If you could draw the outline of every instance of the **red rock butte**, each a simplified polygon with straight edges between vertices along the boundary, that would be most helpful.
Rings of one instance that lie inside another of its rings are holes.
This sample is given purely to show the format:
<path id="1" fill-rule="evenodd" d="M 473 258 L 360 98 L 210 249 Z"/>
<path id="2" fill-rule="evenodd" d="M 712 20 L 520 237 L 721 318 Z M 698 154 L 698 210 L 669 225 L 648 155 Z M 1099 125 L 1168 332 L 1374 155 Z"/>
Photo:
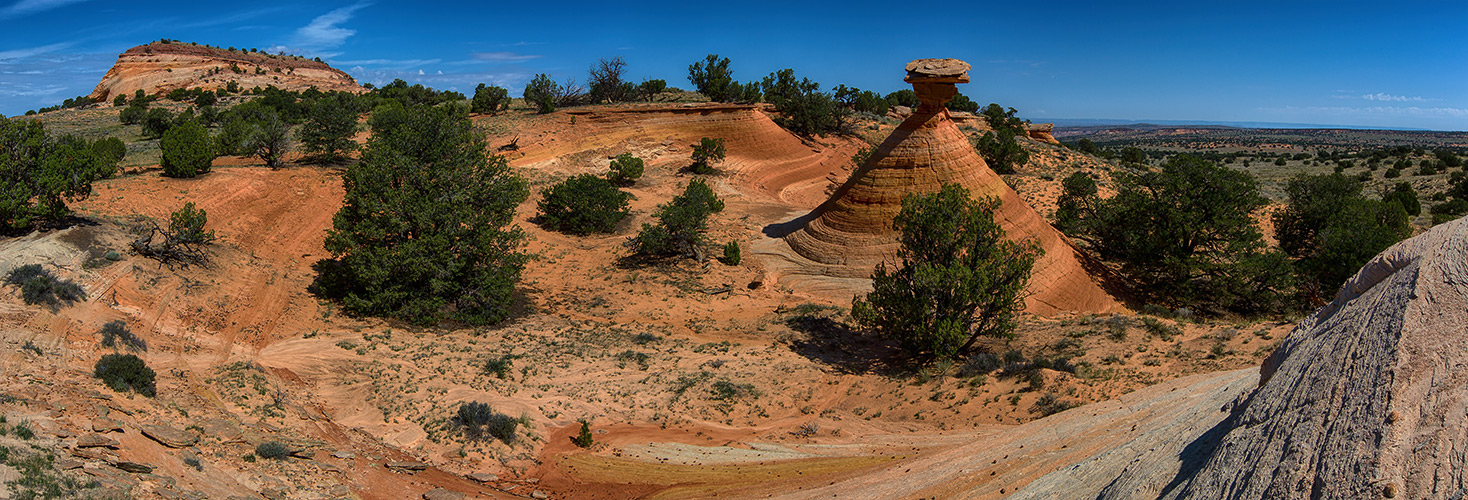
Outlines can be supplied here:
<path id="1" fill-rule="evenodd" d="M 201 88 L 209 90 L 226 87 L 230 81 L 235 81 L 242 90 L 273 85 L 281 89 L 296 91 L 314 87 L 322 91 L 365 92 L 351 76 L 322 62 L 301 57 L 235 50 L 178 42 L 156 42 L 130 48 L 121 54 L 90 95 L 95 101 L 107 101 L 118 95 L 130 96 L 139 89 L 148 94 L 159 94 L 182 88 Z"/>
<path id="2" fill-rule="evenodd" d="M 868 277 L 879 262 L 894 262 L 899 244 L 891 222 L 901 209 L 901 200 L 909 194 L 937 192 L 946 183 L 957 183 L 968 189 L 974 197 L 997 197 L 1002 203 L 994 215 L 1011 239 L 1036 241 L 1045 252 L 1035 263 L 1026 301 L 1026 311 L 1039 314 L 1066 312 L 1104 312 L 1119 308 L 1118 304 L 1085 269 L 1074 247 L 1025 202 L 989 167 L 952 120 L 944 104 L 957 93 L 956 83 L 968 83 L 968 63 L 954 59 L 920 59 L 908 64 L 906 81 L 912 83 L 922 104 L 906 119 L 828 200 L 805 217 L 806 225 L 784 237 L 793 250 L 803 257 L 825 265 L 822 273 L 843 277 Z"/>

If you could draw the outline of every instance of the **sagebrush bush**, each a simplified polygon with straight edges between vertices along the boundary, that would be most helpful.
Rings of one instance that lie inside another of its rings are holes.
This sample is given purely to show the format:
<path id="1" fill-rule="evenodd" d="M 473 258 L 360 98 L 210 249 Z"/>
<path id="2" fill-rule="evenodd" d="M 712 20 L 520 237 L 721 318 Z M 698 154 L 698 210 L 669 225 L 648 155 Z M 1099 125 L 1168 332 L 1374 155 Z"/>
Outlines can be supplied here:
<path id="1" fill-rule="evenodd" d="M 115 391 L 120 392 L 133 391 L 148 397 L 156 396 L 155 379 L 156 375 L 154 371 L 146 366 L 145 362 L 133 354 L 114 354 L 103 355 L 94 366 L 94 376 L 102 381 Z"/>
<path id="2" fill-rule="evenodd" d="M 489 404 L 478 402 L 467 402 L 460 405 L 454 418 L 454 422 L 464 433 L 466 437 L 472 440 L 478 440 L 492 437 L 508 444 L 513 443 L 516 437 L 516 430 L 522 421 L 501 413 L 495 412 Z"/>
<path id="3" fill-rule="evenodd" d="M 57 278 L 38 264 L 29 264 L 12 269 L 6 279 L 6 284 L 20 286 L 23 300 L 30 305 L 44 304 L 53 307 L 57 307 L 85 299 L 86 295 L 81 286 L 69 280 Z"/>
<path id="4" fill-rule="evenodd" d="M 583 174 L 568 179 L 542 191 L 542 199 L 538 204 L 539 214 L 543 226 L 561 232 L 581 236 L 597 233 L 609 233 L 614 231 L 618 223 L 627 216 L 630 194 L 620 190 L 609 180 L 590 174 Z"/>
<path id="5" fill-rule="evenodd" d="M 269 441 L 258 444 L 256 448 L 255 455 L 261 458 L 280 460 L 289 456 L 290 450 L 287 446 L 282 443 L 275 441 Z"/>

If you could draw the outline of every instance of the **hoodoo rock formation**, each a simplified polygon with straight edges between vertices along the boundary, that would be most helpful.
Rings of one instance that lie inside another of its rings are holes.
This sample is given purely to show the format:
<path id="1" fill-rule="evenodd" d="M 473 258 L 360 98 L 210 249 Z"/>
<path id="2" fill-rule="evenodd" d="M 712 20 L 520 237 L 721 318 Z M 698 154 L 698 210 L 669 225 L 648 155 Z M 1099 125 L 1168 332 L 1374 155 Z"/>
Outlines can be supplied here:
<path id="1" fill-rule="evenodd" d="M 175 42 L 167 43 L 156 42 L 131 48 L 121 54 L 90 95 L 94 101 L 108 101 L 117 95 L 131 95 L 139 89 L 150 95 L 182 88 L 216 89 L 225 87 L 233 80 L 243 89 L 273 85 L 284 90 L 304 90 L 313 86 L 322 91 L 339 91 L 360 92 L 364 90 L 351 76 L 322 62 L 298 57 L 255 53 Z"/>
<path id="2" fill-rule="evenodd" d="M 798 255 L 821 264 L 819 272 L 831 276 L 860 278 L 870 276 L 877 263 L 893 259 L 899 246 L 891 222 L 901 208 L 901 200 L 909 194 L 937 192 L 945 183 L 960 183 L 976 197 L 996 196 L 1002 203 L 994 215 L 1011 239 L 1035 239 L 1045 252 L 1036 262 L 1026 300 L 1026 309 L 1043 315 L 1062 311 L 1099 312 L 1115 308 L 1117 304 L 1084 269 L 1074 248 L 985 164 L 943 105 L 957 93 L 956 83 L 968 83 L 968 63 L 954 59 L 923 59 L 908 63 L 906 81 L 912 84 L 922 104 L 906 119 L 826 202 L 804 217 L 805 225 L 784 237 Z"/>

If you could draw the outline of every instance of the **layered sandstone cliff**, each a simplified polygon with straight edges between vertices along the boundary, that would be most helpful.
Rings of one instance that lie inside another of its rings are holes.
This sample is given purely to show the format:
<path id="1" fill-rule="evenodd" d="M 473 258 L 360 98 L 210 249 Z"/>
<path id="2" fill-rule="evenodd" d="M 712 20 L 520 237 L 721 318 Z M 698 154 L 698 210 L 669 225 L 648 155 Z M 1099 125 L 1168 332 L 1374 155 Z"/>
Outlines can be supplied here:
<path id="1" fill-rule="evenodd" d="M 364 90 L 351 76 L 324 63 L 295 56 L 284 56 L 225 49 L 176 42 L 168 43 L 155 42 L 131 48 L 122 53 L 89 96 L 95 101 L 110 101 L 116 95 L 131 95 L 140 89 L 149 94 L 158 94 L 181 88 L 198 88 L 211 89 L 224 88 L 233 80 L 243 89 L 273 85 L 286 90 L 304 90 L 313 86 L 322 91 L 339 91 L 360 92 Z"/>

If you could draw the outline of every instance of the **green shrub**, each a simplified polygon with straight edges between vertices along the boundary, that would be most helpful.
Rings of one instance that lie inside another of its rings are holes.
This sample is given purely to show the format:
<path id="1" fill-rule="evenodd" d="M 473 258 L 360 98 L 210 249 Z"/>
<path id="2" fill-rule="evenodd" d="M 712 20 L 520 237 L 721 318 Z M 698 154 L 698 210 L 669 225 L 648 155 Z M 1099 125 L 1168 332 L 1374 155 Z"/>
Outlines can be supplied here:
<path id="1" fill-rule="evenodd" d="M 1036 413 L 1043 417 L 1062 412 L 1066 410 L 1080 406 L 1078 402 L 1062 400 L 1053 394 L 1047 393 L 1039 398 L 1029 411 Z"/>
<path id="2" fill-rule="evenodd" d="M 61 220 L 70 214 L 66 202 L 83 199 L 90 195 L 95 180 L 115 172 L 116 164 L 109 152 L 105 157 L 97 153 L 99 146 L 71 135 L 57 137 L 49 135 L 39 120 L 12 120 L 0 115 L 0 176 L 0 230 L 27 230 L 34 222 Z"/>
<path id="3" fill-rule="evenodd" d="M 163 170 L 163 175 L 171 177 L 190 178 L 210 171 L 215 154 L 214 145 L 204 127 L 191 120 L 180 125 L 172 127 L 162 134 L 160 145 L 162 152 L 161 166 Z"/>
<path id="4" fill-rule="evenodd" d="M 708 54 L 704 60 L 690 65 L 688 78 L 698 92 L 717 102 L 736 102 L 745 96 L 745 87 L 732 79 L 732 72 L 729 68 L 730 60 L 726 58 L 721 58 L 716 54 Z"/>
<path id="5" fill-rule="evenodd" d="M 796 80 L 792 69 L 787 68 L 771 74 L 763 79 L 760 88 L 766 101 L 771 102 L 782 116 L 776 120 L 780 125 L 793 133 L 807 137 L 835 132 L 844 132 L 850 114 L 846 108 L 839 106 L 831 94 L 820 91 L 820 84 L 805 78 Z"/>
<path id="6" fill-rule="evenodd" d="M 161 138 L 168 129 L 173 125 L 174 117 L 168 110 L 160 108 L 152 108 L 142 117 L 141 122 L 143 128 L 144 136 L 151 139 L 156 138 Z"/>
<path id="7" fill-rule="evenodd" d="M 112 348 L 117 346 L 118 341 L 121 341 L 122 345 L 130 350 L 139 351 L 147 351 L 147 345 L 145 341 L 131 332 L 125 321 L 119 320 L 115 320 L 105 324 L 100 331 L 102 346 Z"/>
<path id="8" fill-rule="evenodd" d="M 634 156 L 629 153 L 620 153 L 610 164 L 606 179 L 619 186 L 629 186 L 633 184 L 643 175 L 644 169 L 644 164 L 643 160 Z"/>
<path id="9" fill-rule="evenodd" d="M 1409 182 L 1399 182 L 1388 192 L 1382 198 L 1382 202 L 1394 203 L 1403 208 L 1404 212 L 1410 216 L 1416 216 L 1421 215 L 1422 209 L 1418 194 Z"/>
<path id="10" fill-rule="evenodd" d="M 476 87 L 471 106 L 471 113 L 485 113 L 492 114 L 502 110 L 508 109 L 511 100 L 508 94 L 508 90 L 504 88 L 496 86 L 490 86 L 480 83 Z"/>
<path id="11" fill-rule="evenodd" d="M 356 149 L 357 145 L 353 138 L 359 129 L 357 118 L 359 110 L 357 98 L 349 93 L 337 92 L 327 97 L 320 98 L 310 107 L 306 120 L 297 131 L 297 138 L 301 143 L 302 151 L 308 155 L 311 161 L 326 163 L 338 162 L 346 158 L 347 154 Z"/>
<path id="12" fill-rule="evenodd" d="M 99 163 L 99 176 L 107 179 L 116 173 L 118 163 L 126 156 L 126 145 L 119 139 L 115 137 L 107 137 L 93 142 L 91 148 L 94 156 Z"/>
<path id="13" fill-rule="evenodd" d="M 699 247 L 703 240 L 702 233 L 705 229 L 708 215 L 724 210 L 724 203 L 712 191 L 702 179 L 693 179 L 687 186 L 682 194 L 677 196 L 668 204 L 660 205 L 653 216 L 658 220 L 658 224 L 644 224 L 638 235 L 630 241 L 636 253 L 646 256 L 663 257 L 679 256 L 694 257 L 699 254 Z"/>
<path id="14" fill-rule="evenodd" d="M 888 94 L 883 98 L 894 106 L 898 105 L 913 108 L 917 107 L 921 102 L 913 89 L 902 89 Z"/>
<path id="15" fill-rule="evenodd" d="M 103 355 L 94 366 L 94 376 L 102 381 L 113 390 L 119 392 L 133 391 L 148 397 L 156 396 L 155 379 L 155 372 L 146 366 L 143 360 L 132 354 L 114 354 Z"/>
<path id="16" fill-rule="evenodd" d="M 538 204 L 539 215 L 543 226 L 553 230 L 580 236 L 596 233 L 612 233 L 617 224 L 627 216 L 630 194 L 620 190 L 610 181 L 591 174 L 583 174 L 571 178 L 543 190 L 541 199 Z"/>
<path id="17" fill-rule="evenodd" d="M 1028 163 L 1029 159 L 1029 153 L 1018 142 L 1015 135 L 1007 130 L 1002 130 L 997 133 L 993 132 L 986 132 L 972 143 L 979 152 L 989 167 L 999 174 L 1014 174 L 1017 168 Z"/>
<path id="18" fill-rule="evenodd" d="M 81 286 L 69 280 L 57 278 L 38 264 L 30 264 L 13 268 L 6 278 L 6 284 L 20 287 L 23 300 L 30 305 L 44 304 L 53 307 L 57 307 L 86 299 L 86 295 Z"/>
<path id="19" fill-rule="evenodd" d="M 488 404 L 479 402 L 461 402 L 453 421 L 464 433 L 469 440 L 479 440 L 492 437 L 498 439 L 507 444 L 512 444 L 516 438 L 516 430 L 522 421 L 501 413 L 495 412 Z"/>
<path id="20" fill-rule="evenodd" d="M 512 367 L 514 356 L 510 355 L 506 355 L 498 357 L 490 358 L 485 361 L 484 368 L 484 373 L 492 375 L 501 380 L 505 379 L 509 374 Z"/>
<path id="21" fill-rule="evenodd" d="M 594 443 L 594 439 L 590 430 L 590 426 L 588 422 L 584 420 L 580 420 L 580 430 L 578 435 L 570 438 L 574 445 L 581 448 L 590 448 Z"/>
<path id="22" fill-rule="evenodd" d="M 1406 185 L 1406 192 L 1390 191 L 1383 201 L 1368 200 L 1362 194 L 1363 185 L 1360 181 L 1337 174 L 1299 176 L 1289 181 L 1285 190 L 1289 198 L 1285 208 L 1273 216 L 1280 248 L 1298 259 L 1295 266 L 1307 295 L 1328 296 L 1372 257 L 1396 242 L 1409 236 L 1411 231 L 1403 205 L 1409 202 L 1410 185 Z M 1411 201 L 1415 201 L 1415 192 L 1410 192 Z"/>
<path id="23" fill-rule="evenodd" d="M 348 165 L 343 173 L 345 198 L 325 242 L 334 259 L 321 266 L 316 288 L 328 297 L 341 297 L 345 309 L 352 314 L 395 317 L 419 324 L 434 324 L 446 318 L 471 324 L 495 323 L 509 317 L 515 286 L 528 258 L 521 250 L 525 234 L 513 224 L 516 207 L 528 197 L 527 185 L 502 156 L 488 154 L 484 135 L 473 127 L 466 106 L 450 104 L 437 106 L 378 106 L 370 123 L 373 133 L 359 161 Z"/>
<path id="24" fill-rule="evenodd" d="M 119 119 L 122 124 L 128 125 L 139 124 L 145 119 L 148 113 L 147 106 L 134 103 L 123 109 L 119 114 Z"/>
<path id="25" fill-rule="evenodd" d="M 722 258 L 720 259 L 724 264 L 732 266 L 737 265 L 741 262 L 741 248 L 737 241 L 730 241 L 724 245 Z"/>
<path id="26" fill-rule="evenodd" d="M 255 455 L 261 458 L 277 460 L 281 460 L 289 457 L 291 451 L 285 444 L 275 441 L 269 441 L 258 444 L 255 450 Z"/>
<path id="27" fill-rule="evenodd" d="M 1253 177 L 1247 173 L 1220 166 L 1191 155 L 1177 155 L 1156 171 L 1148 170 L 1116 175 L 1116 195 L 1102 201 L 1091 194 L 1084 202 L 1095 209 L 1078 217 L 1074 233 L 1102 258 L 1120 263 L 1122 272 L 1135 281 L 1144 301 L 1173 305 L 1188 305 L 1216 312 L 1261 313 L 1280 311 L 1289 307 L 1295 281 L 1284 253 L 1267 248 L 1252 216 L 1267 203 Z"/>
<path id="28" fill-rule="evenodd" d="M 992 216 L 1001 201 L 989 197 L 975 202 L 963 186 L 947 183 L 937 194 L 907 196 L 892 225 L 900 234 L 899 263 L 894 270 L 880 263 L 873 274 L 873 291 L 854 300 L 851 314 L 856 323 L 896 342 L 914 358 L 923 361 L 952 357 L 966 352 L 981 337 L 1009 338 L 1015 326 L 1015 317 L 1024 305 L 1022 293 L 1041 249 L 1032 243 L 1023 245 L 1004 239 L 1005 232 Z"/>
<path id="29" fill-rule="evenodd" d="M 975 101 L 960 92 L 944 104 L 946 108 L 952 111 L 958 111 L 972 113 L 978 112 L 979 106 Z"/>
<path id="30" fill-rule="evenodd" d="M 693 162 L 689 169 L 696 174 L 705 175 L 717 173 L 712 164 L 723 161 L 726 156 L 725 142 L 723 138 L 712 139 L 705 137 L 700 139 L 700 143 L 691 145 L 692 150 L 691 157 Z"/>

